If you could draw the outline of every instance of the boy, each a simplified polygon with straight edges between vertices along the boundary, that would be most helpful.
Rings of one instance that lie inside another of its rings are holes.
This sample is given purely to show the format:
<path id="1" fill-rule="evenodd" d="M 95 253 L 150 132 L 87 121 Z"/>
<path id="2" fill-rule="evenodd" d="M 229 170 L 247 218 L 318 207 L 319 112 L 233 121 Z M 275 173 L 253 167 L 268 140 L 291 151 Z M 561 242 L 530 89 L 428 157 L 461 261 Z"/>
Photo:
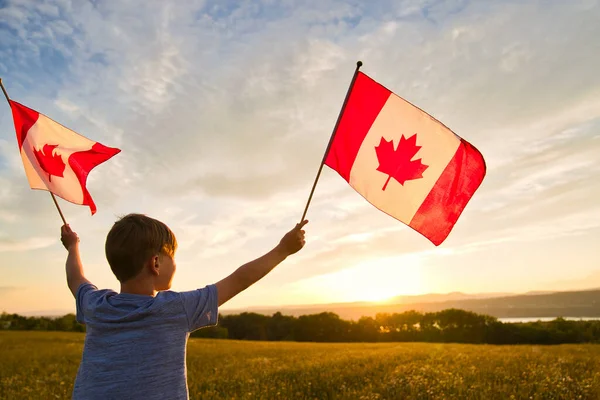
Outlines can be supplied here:
<path id="1" fill-rule="evenodd" d="M 309 221 L 302 221 L 286 234 L 275 248 L 261 257 L 245 264 L 221 281 L 193 291 L 177 292 L 169 291 L 176 268 L 174 257 L 177 246 L 175 235 L 164 223 L 141 214 L 129 214 L 116 222 L 108 233 L 105 245 L 105 253 L 110 266 L 120 283 L 120 294 L 110 290 L 100 290 L 85 278 L 79 254 L 79 238 L 67 224 L 61 228 L 61 240 L 68 252 L 66 263 L 67 283 L 76 300 L 76 313 L 78 322 L 86 324 L 86 334 L 83 354 L 73 390 L 73 399 L 187 399 L 186 345 L 190 332 L 203 327 L 217 324 L 218 307 L 259 280 L 290 255 L 299 251 L 305 243 L 303 226 Z"/>

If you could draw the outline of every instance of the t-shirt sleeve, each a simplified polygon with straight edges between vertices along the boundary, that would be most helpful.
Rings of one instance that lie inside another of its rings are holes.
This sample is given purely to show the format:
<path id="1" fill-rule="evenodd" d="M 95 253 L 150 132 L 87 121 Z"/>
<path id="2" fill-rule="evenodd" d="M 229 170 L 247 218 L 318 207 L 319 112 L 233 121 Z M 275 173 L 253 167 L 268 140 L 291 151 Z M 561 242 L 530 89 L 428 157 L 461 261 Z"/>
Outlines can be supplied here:
<path id="1" fill-rule="evenodd" d="M 85 312 L 87 304 L 89 300 L 89 294 L 99 289 L 96 286 L 88 282 L 81 284 L 78 288 L 76 294 L 76 320 L 80 323 L 85 324 Z"/>
<path id="2" fill-rule="evenodd" d="M 183 307 L 187 317 L 189 330 L 191 332 L 203 327 L 216 325 L 218 320 L 218 309 L 217 290 L 216 285 L 212 284 L 200 289 L 190 291 L 180 292 Z"/>

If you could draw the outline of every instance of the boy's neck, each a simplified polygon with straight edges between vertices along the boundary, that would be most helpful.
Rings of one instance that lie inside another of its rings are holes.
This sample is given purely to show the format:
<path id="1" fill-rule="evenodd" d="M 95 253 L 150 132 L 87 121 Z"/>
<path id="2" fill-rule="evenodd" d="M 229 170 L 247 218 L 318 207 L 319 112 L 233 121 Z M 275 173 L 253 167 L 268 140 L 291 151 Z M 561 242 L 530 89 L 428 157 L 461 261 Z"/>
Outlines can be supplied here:
<path id="1" fill-rule="evenodd" d="M 121 282 L 121 288 L 120 292 L 123 293 L 142 295 L 155 296 L 157 292 L 154 288 L 153 282 L 148 280 L 139 280 L 133 279 L 126 282 Z"/>

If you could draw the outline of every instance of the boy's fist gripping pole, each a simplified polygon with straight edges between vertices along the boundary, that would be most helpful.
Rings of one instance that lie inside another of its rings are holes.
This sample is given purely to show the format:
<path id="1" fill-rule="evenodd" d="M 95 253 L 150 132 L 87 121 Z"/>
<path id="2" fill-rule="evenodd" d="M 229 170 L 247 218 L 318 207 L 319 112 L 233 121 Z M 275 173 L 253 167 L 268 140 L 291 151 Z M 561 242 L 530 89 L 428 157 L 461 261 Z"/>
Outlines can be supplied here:
<path id="1" fill-rule="evenodd" d="M 294 228 L 284 235 L 279 244 L 279 245 L 284 253 L 290 255 L 295 253 L 302 249 L 305 244 L 305 232 L 302 228 L 309 222 L 305 220 L 300 223 L 296 224 Z"/>
<path id="2" fill-rule="evenodd" d="M 61 241 L 64 247 L 69 251 L 71 247 L 79 242 L 79 238 L 77 234 L 73 231 L 72 230 L 68 224 L 66 224 L 61 227 Z"/>

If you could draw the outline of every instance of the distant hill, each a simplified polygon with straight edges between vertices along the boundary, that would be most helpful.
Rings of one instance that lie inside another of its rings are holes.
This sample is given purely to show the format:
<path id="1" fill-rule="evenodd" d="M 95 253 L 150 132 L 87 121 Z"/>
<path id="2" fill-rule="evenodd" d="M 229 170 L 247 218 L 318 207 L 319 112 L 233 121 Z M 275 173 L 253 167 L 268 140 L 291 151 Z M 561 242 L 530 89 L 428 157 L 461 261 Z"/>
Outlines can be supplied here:
<path id="1" fill-rule="evenodd" d="M 421 295 L 401 296 L 395 297 L 384 302 L 388 304 L 405 304 L 424 303 L 439 302 L 457 300 L 477 299 L 501 297 L 516 295 L 513 293 L 500 292 L 494 293 L 488 293 L 468 294 L 460 292 L 450 292 L 452 293 L 440 294 L 434 293 Z"/>
<path id="2" fill-rule="evenodd" d="M 326 311 L 335 313 L 344 319 L 357 319 L 363 316 L 374 316 L 378 313 L 399 313 L 410 310 L 415 310 L 423 312 L 434 312 L 450 308 L 456 308 L 493 316 L 500 318 L 537 317 L 600 317 L 600 288 L 582 291 L 556 292 L 531 292 L 524 294 L 507 294 L 503 293 L 470 295 L 461 293 L 433 294 L 418 296 L 401 296 L 383 304 L 363 302 L 314 305 L 254 308 L 231 310 L 222 310 L 221 314 L 236 314 L 244 311 L 270 315 L 278 311 L 284 314 L 297 316 L 318 313 Z"/>

